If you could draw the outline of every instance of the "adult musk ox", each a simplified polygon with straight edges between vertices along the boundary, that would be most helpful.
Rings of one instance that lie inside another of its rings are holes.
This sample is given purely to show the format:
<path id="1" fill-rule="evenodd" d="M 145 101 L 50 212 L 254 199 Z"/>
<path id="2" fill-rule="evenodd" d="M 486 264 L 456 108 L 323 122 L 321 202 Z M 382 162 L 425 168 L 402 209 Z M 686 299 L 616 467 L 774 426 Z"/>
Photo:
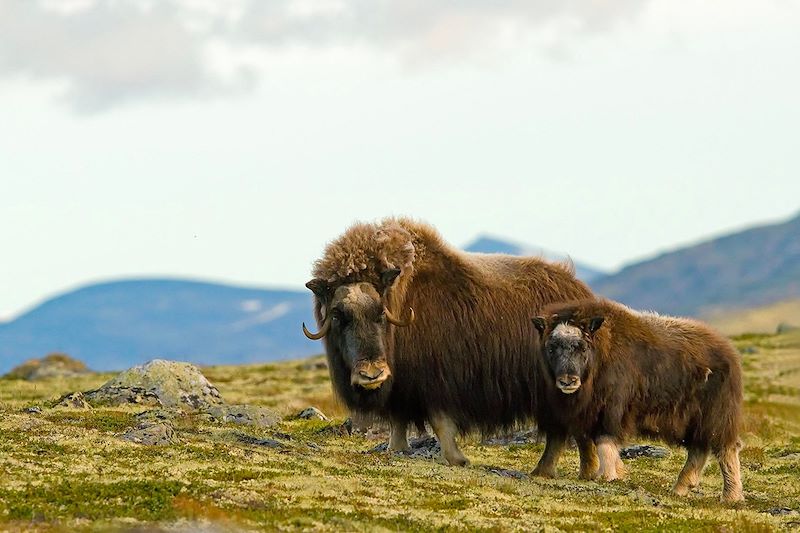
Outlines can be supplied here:
<path id="1" fill-rule="evenodd" d="M 407 424 L 429 421 L 441 444 L 444 456 L 450 464 L 464 465 L 468 462 L 455 443 L 456 435 L 473 429 L 489 433 L 535 416 L 535 369 L 530 348 L 537 336 L 529 320 L 547 303 L 592 295 L 588 287 L 574 277 L 572 268 L 535 258 L 461 252 L 446 244 L 433 227 L 404 218 L 390 218 L 376 224 L 356 224 L 328 245 L 313 269 L 314 278 L 305 285 L 315 294 L 315 311 L 319 333 L 304 332 L 310 339 L 324 338 L 333 387 L 351 410 L 386 419 L 391 425 L 390 449 L 407 450 Z"/>
<path id="2" fill-rule="evenodd" d="M 688 448 L 688 458 L 673 488 L 675 494 L 684 495 L 697 484 L 710 452 L 718 458 L 724 482 L 722 501 L 743 501 L 739 459 L 739 431 L 743 396 L 740 358 L 730 343 L 707 326 L 692 320 L 635 312 L 620 304 L 605 300 L 584 300 L 548 306 L 539 317 L 532 319 L 540 335 L 539 357 L 541 401 L 549 406 L 539 420 L 540 427 L 547 435 L 546 448 L 535 472 L 544 475 L 554 475 L 556 462 L 568 435 L 576 438 L 581 456 L 581 477 L 612 480 L 624 474 L 617 446 L 623 440 L 635 434 L 653 437 Z M 599 466 L 592 458 L 599 454 Z"/>

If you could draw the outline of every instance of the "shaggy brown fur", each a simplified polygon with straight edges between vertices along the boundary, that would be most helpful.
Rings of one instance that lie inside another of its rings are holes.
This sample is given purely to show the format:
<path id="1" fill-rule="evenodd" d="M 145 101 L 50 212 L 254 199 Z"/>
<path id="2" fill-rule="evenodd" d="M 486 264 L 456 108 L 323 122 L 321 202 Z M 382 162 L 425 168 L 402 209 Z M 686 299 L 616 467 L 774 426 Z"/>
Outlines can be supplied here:
<path id="1" fill-rule="evenodd" d="M 553 473 L 559 445 L 566 435 L 574 435 L 583 449 L 590 449 L 592 440 L 600 453 L 600 477 L 614 480 L 620 473 L 616 446 L 628 437 L 642 435 L 661 439 L 669 443 L 684 446 L 689 450 L 689 457 L 675 487 L 675 493 L 684 494 L 697 483 L 710 451 L 719 459 L 725 482 L 722 499 L 733 501 L 742 499 L 738 457 L 739 433 L 743 395 L 740 358 L 730 342 L 700 322 L 648 313 L 638 313 L 620 304 L 605 300 L 584 300 L 547 306 L 534 323 L 541 332 L 538 353 L 540 401 L 547 406 L 539 420 L 540 427 L 548 434 L 548 451 L 537 469 L 545 475 Z M 582 477 L 592 477 L 588 459 L 582 462 Z"/>
<path id="2" fill-rule="evenodd" d="M 315 279 L 307 285 L 315 291 L 315 313 L 320 327 L 330 311 L 336 319 L 324 340 L 334 388 L 350 409 L 384 417 L 403 429 L 408 422 L 430 421 L 437 435 L 479 430 L 489 433 L 535 416 L 535 367 L 530 349 L 537 336 L 529 320 L 547 303 L 592 295 L 588 287 L 575 278 L 571 266 L 546 262 L 540 258 L 464 253 L 446 244 L 431 226 L 403 218 L 389 218 L 377 224 L 356 224 L 330 244 L 314 268 Z M 380 320 L 380 301 L 381 297 L 393 314 L 407 316 L 409 306 L 416 312 L 417 320 L 407 327 L 396 327 Z M 380 374 L 384 360 L 391 375 L 377 390 L 353 386 L 357 367 L 362 376 Z M 398 277 L 387 282 L 384 274 L 390 269 L 401 269 Z M 460 464 L 457 454 L 447 460 Z M 383 349 L 376 349 L 375 338 Z"/>

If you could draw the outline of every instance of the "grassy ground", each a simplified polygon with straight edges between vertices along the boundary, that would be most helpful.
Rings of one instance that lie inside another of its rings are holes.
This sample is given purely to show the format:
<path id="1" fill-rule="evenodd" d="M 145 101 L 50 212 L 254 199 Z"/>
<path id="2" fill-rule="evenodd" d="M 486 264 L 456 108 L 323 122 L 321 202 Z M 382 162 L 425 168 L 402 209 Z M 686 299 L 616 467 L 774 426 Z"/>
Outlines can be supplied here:
<path id="1" fill-rule="evenodd" d="M 712 463 L 706 471 L 700 491 L 683 500 L 668 492 L 686 455 L 676 448 L 667 459 L 630 459 L 628 479 L 607 484 L 577 480 L 577 453 L 573 449 L 564 456 L 558 480 L 508 479 L 487 471 L 487 465 L 529 472 L 542 452 L 542 443 L 506 447 L 482 445 L 478 439 L 464 439 L 464 451 L 473 463 L 469 468 L 453 468 L 436 461 L 368 452 L 377 442 L 343 434 L 337 428 L 347 414 L 332 400 L 326 369 L 307 369 L 307 361 L 255 366 L 205 368 L 205 372 L 228 402 L 267 405 L 287 416 L 311 404 L 334 416 L 334 422 L 288 420 L 269 430 L 216 424 L 189 417 L 178 422 L 179 444 L 163 447 L 146 447 L 120 440 L 117 436 L 135 424 L 136 409 L 48 410 L 47 402 L 66 392 L 94 388 L 109 378 L 110 374 L 35 382 L 0 379 L 0 530 L 70 531 L 183 529 L 192 531 L 205 524 L 211 530 L 589 530 L 768 531 L 800 527 L 800 357 L 800 337 L 744 336 L 735 339 L 745 357 L 747 413 L 742 458 L 747 503 L 733 508 L 718 503 L 721 481 L 718 467 Z M 285 445 L 277 449 L 246 443 L 247 437 L 277 439 Z M 45 407 L 39 415 L 22 412 L 33 405 Z"/>
<path id="2" fill-rule="evenodd" d="M 800 299 L 792 299 L 758 307 L 740 310 L 721 310 L 704 317 L 704 319 L 718 330 L 727 335 L 736 335 L 745 332 L 774 333 L 780 324 L 787 324 L 800 328 Z"/>

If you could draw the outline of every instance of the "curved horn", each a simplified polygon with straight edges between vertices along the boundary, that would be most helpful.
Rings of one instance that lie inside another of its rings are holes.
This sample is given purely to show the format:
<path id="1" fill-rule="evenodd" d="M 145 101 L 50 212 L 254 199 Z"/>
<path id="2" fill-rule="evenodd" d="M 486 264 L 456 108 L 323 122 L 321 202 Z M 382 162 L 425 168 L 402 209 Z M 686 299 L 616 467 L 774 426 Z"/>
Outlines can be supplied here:
<path id="1" fill-rule="evenodd" d="M 312 340 L 318 340 L 326 336 L 330 328 L 332 316 L 332 313 L 328 312 L 327 315 L 319 332 L 315 334 L 310 332 L 306 327 L 304 323 L 302 325 L 303 331 L 306 337 Z"/>
<path id="2" fill-rule="evenodd" d="M 398 327 L 406 327 L 415 321 L 415 313 L 413 308 L 409 307 L 409 316 L 407 320 L 403 321 L 394 316 L 389 310 L 388 307 L 384 306 L 384 312 L 388 322 Z"/>

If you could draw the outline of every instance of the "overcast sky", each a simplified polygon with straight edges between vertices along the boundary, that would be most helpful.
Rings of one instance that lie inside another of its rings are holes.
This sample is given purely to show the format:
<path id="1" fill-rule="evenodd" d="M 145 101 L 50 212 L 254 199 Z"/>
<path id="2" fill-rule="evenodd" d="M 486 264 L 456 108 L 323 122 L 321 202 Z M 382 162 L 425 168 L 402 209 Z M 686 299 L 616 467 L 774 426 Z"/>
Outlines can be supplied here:
<path id="1" fill-rule="evenodd" d="M 800 210 L 800 6 L 799 0 L 722 1 L 428 0 L 164 0 L 140 1 L 0 0 L 0 317 L 10 317 L 52 294 L 97 280 L 134 276 L 170 275 L 269 286 L 302 286 L 324 245 L 354 221 L 404 213 L 431 222 L 456 246 L 485 232 L 567 253 L 584 263 L 608 269 L 713 235 L 791 216 Z"/>

